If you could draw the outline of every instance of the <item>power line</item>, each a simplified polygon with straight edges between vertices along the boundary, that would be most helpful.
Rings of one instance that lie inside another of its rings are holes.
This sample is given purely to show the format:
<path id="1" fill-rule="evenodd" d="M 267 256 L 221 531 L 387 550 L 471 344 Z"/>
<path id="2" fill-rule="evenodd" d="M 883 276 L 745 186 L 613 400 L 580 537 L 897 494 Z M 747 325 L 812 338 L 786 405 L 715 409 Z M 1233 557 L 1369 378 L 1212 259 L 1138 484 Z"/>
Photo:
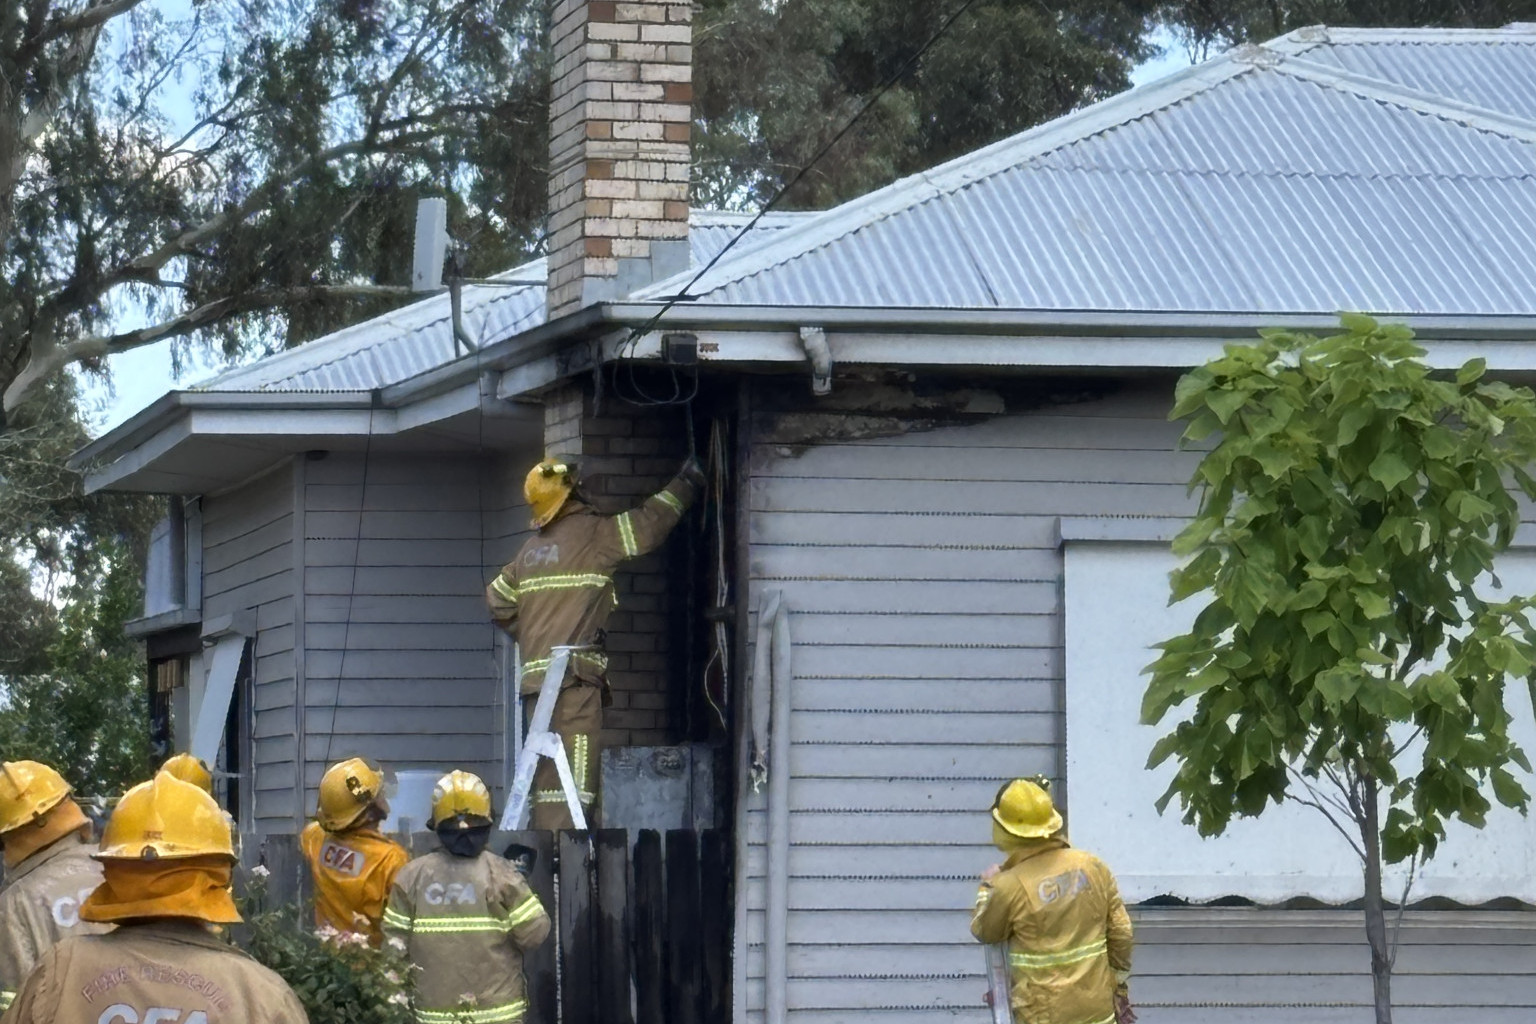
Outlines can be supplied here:
<path id="1" fill-rule="evenodd" d="M 960 17 L 975 4 L 977 0 L 963 0 L 921 47 L 916 50 L 880 87 L 851 118 L 795 175 L 787 184 L 780 188 L 746 225 L 731 238 L 677 294 L 667 297 L 662 307 L 643 325 L 633 329 L 620 348 L 628 347 L 632 352 L 641 337 L 651 332 L 670 309 L 679 302 L 692 300 L 688 292 L 792 190 L 799 185 L 876 104 L 890 91 L 945 34 Z M 682 396 L 680 386 L 674 386 L 674 398 L 659 400 L 647 396 L 637 387 L 641 400 L 633 404 L 651 405 L 688 404 L 697 392 L 697 381 L 687 396 Z M 613 383 L 617 391 L 617 366 Z M 635 385 L 631 370 L 631 386 Z"/>

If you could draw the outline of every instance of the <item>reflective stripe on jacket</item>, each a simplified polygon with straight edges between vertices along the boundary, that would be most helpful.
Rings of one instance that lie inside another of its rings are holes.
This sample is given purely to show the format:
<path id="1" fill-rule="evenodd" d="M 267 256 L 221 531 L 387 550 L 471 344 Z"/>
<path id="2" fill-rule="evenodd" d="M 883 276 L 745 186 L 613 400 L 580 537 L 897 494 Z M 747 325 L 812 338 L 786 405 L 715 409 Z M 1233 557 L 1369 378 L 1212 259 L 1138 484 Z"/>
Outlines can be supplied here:
<path id="1" fill-rule="evenodd" d="M 0 891 L 0 1010 L 10 1003 L 19 987 L 43 953 L 67 936 L 105 933 L 112 925 L 80 921 L 79 906 L 103 878 L 102 867 L 89 856 L 97 851 L 97 846 L 72 833 L 33 854 L 7 871 L 5 888 Z"/>
<path id="2" fill-rule="evenodd" d="M 539 689 L 554 646 L 565 645 L 593 646 L 616 603 L 612 575 L 621 563 L 657 549 L 695 498 L 695 488 L 680 476 L 635 508 L 618 515 L 603 515 L 577 500 L 568 501 L 558 517 L 525 542 L 515 559 L 506 565 L 487 587 L 486 598 L 495 623 L 518 638 L 522 660 L 522 691 L 529 694 Z M 573 653 L 563 685 L 579 680 L 600 685 L 605 679 L 608 657 L 598 648 Z"/>
<path id="3" fill-rule="evenodd" d="M 396 877 L 384 917 L 385 933 L 406 942 L 408 959 L 418 968 L 415 1015 L 422 1024 L 512 1024 L 523 1019 L 527 1007 L 522 955 L 542 943 L 550 932 L 551 922 L 540 901 L 511 862 L 484 850 L 475 858 L 458 857 L 439 849 L 407 864 Z"/>
<path id="4" fill-rule="evenodd" d="M 307 1024 L 307 1013 L 287 984 L 275 973 L 246 956 L 195 921 L 129 923 L 108 934 L 68 938 L 46 953 L 22 987 L 5 1024 L 92 1024 L 139 1021 L 221 1024 Z"/>
<path id="5" fill-rule="evenodd" d="M 372 828 L 362 828 L 340 833 L 328 833 L 316 822 L 311 822 L 301 834 L 301 848 L 310 868 L 315 890 L 314 900 L 316 925 L 327 925 L 340 931 L 365 933 L 375 947 L 382 939 L 381 920 L 395 874 L 411 859 L 405 849 Z"/>
<path id="6" fill-rule="evenodd" d="M 1011 1003 L 1015 1019 L 1033 1024 L 1111 1024 L 1114 1020 L 1114 994 L 1131 972 L 1132 927 L 1111 871 L 1097 858 L 1058 839 L 1033 840 L 1011 854 L 999 874 L 979 889 L 971 927 L 973 935 L 983 943 L 1007 942 L 1010 951 Z"/>

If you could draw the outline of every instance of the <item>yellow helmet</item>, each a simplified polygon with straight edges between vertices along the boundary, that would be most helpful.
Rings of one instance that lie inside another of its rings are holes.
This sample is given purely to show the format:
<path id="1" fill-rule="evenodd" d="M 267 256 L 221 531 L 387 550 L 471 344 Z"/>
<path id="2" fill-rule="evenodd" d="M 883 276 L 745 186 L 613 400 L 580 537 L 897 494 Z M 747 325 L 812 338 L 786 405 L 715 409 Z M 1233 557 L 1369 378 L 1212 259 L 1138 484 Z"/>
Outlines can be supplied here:
<path id="1" fill-rule="evenodd" d="M 229 818 L 211 796 L 196 786 L 166 773 L 160 773 L 148 781 L 134 786 L 121 798 L 104 828 L 97 858 L 104 860 L 153 860 L 216 856 L 235 860 Z"/>
<path id="2" fill-rule="evenodd" d="M 575 468 L 566 461 L 547 457 L 529 471 L 524 484 L 524 495 L 533 514 L 532 521 L 533 528 L 541 528 L 553 520 L 572 493 L 574 486 Z"/>
<path id="3" fill-rule="evenodd" d="M 0 764 L 0 835 L 40 819 L 50 810 L 70 795 L 71 789 L 57 771 L 39 762 L 24 760 Z"/>
<path id="4" fill-rule="evenodd" d="M 209 795 L 213 795 L 213 777 L 205 763 L 189 753 L 178 753 L 165 761 L 160 768 L 160 772 L 168 774 L 181 780 L 197 786 Z"/>
<path id="5" fill-rule="evenodd" d="M 454 770 L 438 780 L 432 794 L 432 814 L 428 824 L 429 828 L 437 828 L 438 824 L 460 816 L 467 818 L 480 819 L 489 824 L 491 820 L 491 796 L 485 784 L 477 775 L 460 770 Z"/>
<path id="6" fill-rule="evenodd" d="M 1061 830 L 1063 821 L 1045 787 L 1039 782 L 1028 779 L 1015 779 L 1000 788 L 991 810 L 992 819 L 1005 831 L 1019 838 L 1041 838 L 1050 836 Z"/>
<path id="7" fill-rule="evenodd" d="M 320 781 L 316 818 L 323 829 L 332 832 L 340 832 L 354 825 L 383 794 L 384 774 L 379 767 L 362 758 L 352 758 L 329 767 Z"/>

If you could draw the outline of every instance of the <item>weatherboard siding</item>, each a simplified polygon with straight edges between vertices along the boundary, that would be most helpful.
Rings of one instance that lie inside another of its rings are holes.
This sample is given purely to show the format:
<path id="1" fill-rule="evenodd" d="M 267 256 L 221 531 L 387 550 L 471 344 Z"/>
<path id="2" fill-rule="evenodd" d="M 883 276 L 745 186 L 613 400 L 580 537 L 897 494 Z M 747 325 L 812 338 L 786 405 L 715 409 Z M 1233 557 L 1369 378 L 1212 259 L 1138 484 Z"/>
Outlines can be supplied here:
<path id="1" fill-rule="evenodd" d="M 365 468 L 362 456 L 336 454 L 306 465 L 304 541 L 306 790 L 309 801 L 327 764 L 354 754 L 375 758 L 398 770 L 469 769 L 493 781 L 501 775 L 503 727 L 494 631 L 483 602 L 489 548 L 482 538 L 499 528 L 486 461 L 475 457 L 371 455 Z"/>
<path id="2" fill-rule="evenodd" d="M 1193 508 L 1185 488 L 1195 457 L 1176 450 L 1178 428 L 1165 420 L 1171 385 L 1148 381 L 1101 400 L 896 437 L 822 444 L 793 450 L 755 443 L 751 453 L 751 607 L 776 588 L 792 613 L 793 659 L 787 1006 L 801 1024 L 916 1024 L 941 1018 L 984 1022 L 982 955 L 967 931 L 976 875 L 996 858 L 984 814 L 1000 779 L 1039 772 L 1060 780 L 1063 762 L 1063 627 L 1059 516 L 1184 516 Z M 1363 1019 L 1370 1005 L 1368 962 L 1358 913 L 1138 909 L 1137 997 L 1145 1024 L 1202 1024 L 1206 1021 L 1300 1024 Z M 1536 913 L 1429 912 L 1411 915 L 1397 989 L 1402 1022 L 1524 1020 L 1535 1012 Z M 738 892 L 746 905 L 745 1003 L 749 1022 L 763 1020 L 767 793 L 748 795 L 745 813 L 746 873 Z"/>
<path id="3" fill-rule="evenodd" d="M 252 719 L 250 754 L 256 784 L 251 801 L 254 831 L 285 831 L 293 826 L 296 750 L 293 731 L 296 678 L 294 575 L 294 492 L 292 467 L 286 463 L 234 490 L 203 499 L 202 614 L 205 623 L 222 616 L 254 611 L 256 634 L 253 654 Z"/>

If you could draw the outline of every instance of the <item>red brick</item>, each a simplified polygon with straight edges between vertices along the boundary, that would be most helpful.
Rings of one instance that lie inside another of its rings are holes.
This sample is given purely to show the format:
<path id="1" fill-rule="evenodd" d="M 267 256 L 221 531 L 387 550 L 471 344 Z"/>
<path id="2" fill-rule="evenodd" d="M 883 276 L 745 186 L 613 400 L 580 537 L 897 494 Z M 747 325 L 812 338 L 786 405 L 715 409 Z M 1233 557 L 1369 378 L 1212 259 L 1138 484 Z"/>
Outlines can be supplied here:
<path id="1" fill-rule="evenodd" d="M 668 123 L 664 126 L 663 137 L 664 141 L 670 142 L 687 143 L 691 138 L 691 125 L 687 123 Z"/>
<path id="2" fill-rule="evenodd" d="M 617 0 L 591 0 L 587 5 L 587 22 L 613 23 L 617 21 Z"/>
<path id="3" fill-rule="evenodd" d="M 607 258 L 612 256 L 612 241 L 607 238 L 588 237 L 584 239 L 584 254 L 590 257 Z"/>
<path id="4" fill-rule="evenodd" d="M 612 130 L 613 126 L 611 121 L 587 121 L 586 126 L 586 138 L 597 140 L 607 140 L 612 138 Z M 594 177 L 589 173 L 588 177 Z"/>
<path id="5" fill-rule="evenodd" d="M 590 179 L 606 180 L 613 178 L 613 161 L 609 160 L 593 159 L 586 162 L 586 177 Z"/>
<path id="6" fill-rule="evenodd" d="M 691 82 L 674 82 L 665 84 L 664 97 L 667 103 L 690 103 L 693 98 L 693 87 Z"/>

